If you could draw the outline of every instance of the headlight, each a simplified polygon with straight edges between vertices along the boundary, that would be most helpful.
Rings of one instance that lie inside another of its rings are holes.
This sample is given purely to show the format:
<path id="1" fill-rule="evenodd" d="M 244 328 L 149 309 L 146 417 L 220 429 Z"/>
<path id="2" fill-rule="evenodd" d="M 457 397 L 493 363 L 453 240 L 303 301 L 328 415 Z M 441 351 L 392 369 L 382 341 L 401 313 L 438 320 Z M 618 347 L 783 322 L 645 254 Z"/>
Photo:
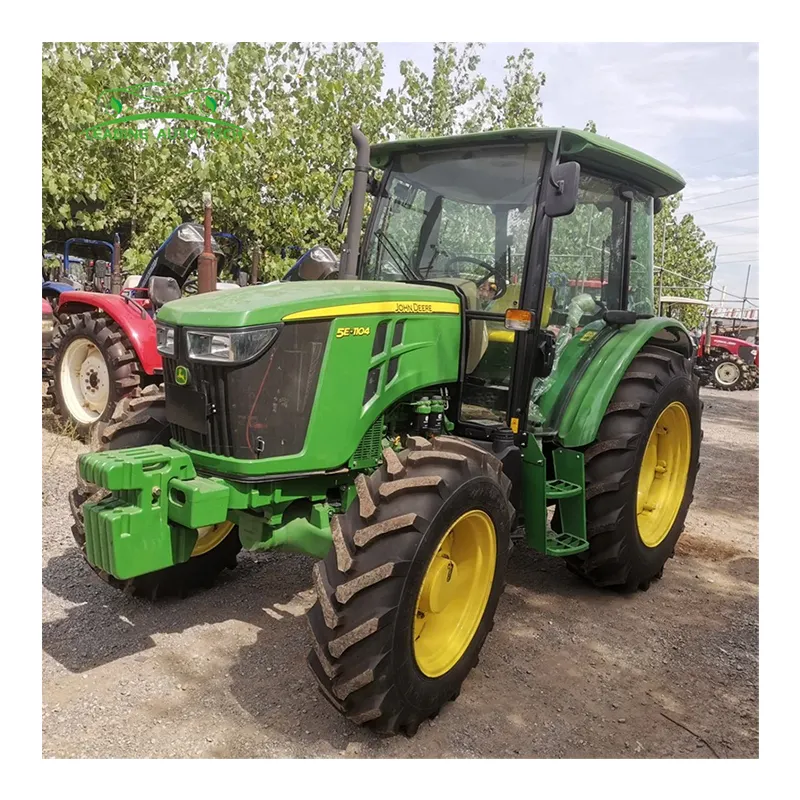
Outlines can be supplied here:
<path id="1" fill-rule="evenodd" d="M 278 332 L 278 328 L 263 328 L 252 330 L 246 330 L 234 332 L 187 331 L 188 354 L 190 359 L 202 361 L 221 362 L 242 362 L 250 360 L 264 351 L 272 343 Z"/>
<path id="2" fill-rule="evenodd" d="M 42 315 L 42 332 L 45 333 L 53 331 L 54 326 L 54 319 L 52 315 Z"/>
<path id="3" fill-rule="evenodd" d="M 758 355 L 758 350 L 756 349 L 751 349 L 751 355 L 755 356 Z"/>
<path id="4" fill-rule="evenodd" d="M 157 351 L 163 355 L 170 356 L 175 356 L 175 329 L 157 322 L 156 326 L 157 338 Z"/>

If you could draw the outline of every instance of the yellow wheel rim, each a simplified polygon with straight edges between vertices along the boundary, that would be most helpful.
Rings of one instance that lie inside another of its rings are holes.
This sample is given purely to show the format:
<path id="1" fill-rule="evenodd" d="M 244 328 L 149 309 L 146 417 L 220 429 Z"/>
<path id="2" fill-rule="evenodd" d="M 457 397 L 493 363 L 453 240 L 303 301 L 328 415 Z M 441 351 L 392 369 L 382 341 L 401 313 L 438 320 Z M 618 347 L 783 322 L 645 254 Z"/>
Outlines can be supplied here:
<path id="1" fill-rule="evenodd" d="M 414 656 L 419 669 L 428 677 L 442 676 L 458 663 L 475 635 L 487 605 L 494 577 L 496 561 L 496 533 L 492 520 L 484 511 L 474 510 L 463 515 L 447 530 L 427 568 L 417 599 L 414 624 Z"/>
<path id="2" fill-rule="evenodd" d="M 637 489 L 637 525 L 640 538 L 647 547 L 655 547 L 660 544 L 671 530 L 683 502 L 691 457 L 692 443 L 691 422 L 686 408 L 681 402 L 673 402 L 660 414 L 650 434 L 640 468 Z"/>
<path id="3" fill-rule="evenodd" d="M 202 555 L 212 550 L 223 541 L 234 526 L 232 522 L 225 521 L 216 525 L 203 527 L 198 529 L 198 538 L 190 557 Z"/>

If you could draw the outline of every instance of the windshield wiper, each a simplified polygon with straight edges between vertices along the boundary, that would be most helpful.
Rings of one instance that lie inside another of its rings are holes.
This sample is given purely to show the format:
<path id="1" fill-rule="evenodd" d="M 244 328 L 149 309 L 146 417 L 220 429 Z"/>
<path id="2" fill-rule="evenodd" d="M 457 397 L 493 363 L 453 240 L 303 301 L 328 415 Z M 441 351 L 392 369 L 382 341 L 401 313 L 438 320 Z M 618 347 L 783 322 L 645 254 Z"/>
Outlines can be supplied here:
<path id="1" fill-rule="evenodd" d="M 407 279 L 414 281 L 424 281 L 425 279 L 418 272 L 415 276 L 415 271 L 399 251 L 397 247 L 383 230 L 378 229 L 376 232 L 376 238 L 379 237 L 385 244 L 390 254 Z"/>

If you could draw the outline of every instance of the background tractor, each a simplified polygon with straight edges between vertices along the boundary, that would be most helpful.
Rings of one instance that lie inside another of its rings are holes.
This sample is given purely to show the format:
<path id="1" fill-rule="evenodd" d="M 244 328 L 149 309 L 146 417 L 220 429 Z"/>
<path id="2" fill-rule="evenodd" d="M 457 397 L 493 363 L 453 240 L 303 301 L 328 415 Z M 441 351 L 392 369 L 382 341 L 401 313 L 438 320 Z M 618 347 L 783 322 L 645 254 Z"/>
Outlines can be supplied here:
<path id="1" fill-rule="evenodd" d="M 714 305 L 707 301 L 684 297 L 663 296 L 660 301 L 662 315 L 672 317 L 674 308 L 687 305 L 700 306 L 704 308 L 703 329 L 697 340 L 697 352 L 695 369 L 701 380 L 701 385 L 709 385 L 715 388 L 726 391 L 755 389 L 759 384 L 759 346 L 735 336 L 730 336 L 722 332 L 718 323 L 714 324 Z"/>
<path id="2" fill-rule="evenodd" d="M 667 166 L 633 149 L 584 131 L 540 127 L 371 145 L 354 127 L 357 155 L 339 278 L 310 257 L 298 269 L 310 282 L 285 282 L 182 299 L 162 306 L 156 320 L 166 393 L 153 386 L 102 432 L 102 449 L 79 457 L 79 484 L 71 494 L 75 538 L 97 575 L 122 589 L 149 595 L 180 594 L 210 583 L 221 570 L 235 565 L 238 551 L 282 548 L 312 555 L 316 602 L 308 614 L 313 645 L 307 660 L 323 694 L 346 718 L 380 732 L 411 734 L 458 694 L 492 627 L 512 538 L 556 558 L 594 585 L 632 591 L 650 587 L 674 552 L 693 495 L 701 436 L 701 405 L 691 337 L 679 320 L 653 316 L 652 214 L 659 199 L 683 189 L 683 179 Z M 362 222 L 367 192 L 374 200 L 362 242 Z"/>
<path id="3" fill-rule="evenodd" d="M 65 263 L 72 243 L 106 245 L 111 253 L 111 261 L 95 259 L 90 263 L 84 284 L 87 291 L 73 290 L 57 299 L 57 322 L 52 339 L 52 362 L 49 369 L 42 365 L 48 384 L 48 402 L 82 435 L 87 435 L 98 422 L 108 422 L 120 400 L 137 397 L 146 387 L 162 382 L 161 357 L 156 347 L 155 308 L 149 297 L 153 278 L 170 278 L 175 281 L 179 295 L 197 293 L 197 263 L 203 248 L 203 227 L 193 223 L 180 224 L 159 248 L 141 276 L 124 276 L 114 264 L 119 262 L 119 239 L 114 244 L 72 238 L 65 245 Z M 212 243 L 218 269 L 226 268 L 239 276 L 238 261 L 242 252 L 242 242 L 232 233 L 214 233 Z M 236 288 L 239 284 L 216 283 L 217 288 Z"/>
<path id="4" fill-rule="evenodd" d="M 48 248 L 48 244 L 55 244 L 47 241 L 43 247 L 42 284 L 42 297 L 50 303 L 53 309 L 57 309 L 62 293 L 85 289 L 92 279 L 96 260 L 107 263 L 95 258 L 97 251 L 113 255 L 113 245 L 108 241 L 79 238 L 70 238 L 64 243 L 63 252 L 57 254 Z M 75 254 L 76 249 L 90 252 L 87 256 L 82 257 Z"/>

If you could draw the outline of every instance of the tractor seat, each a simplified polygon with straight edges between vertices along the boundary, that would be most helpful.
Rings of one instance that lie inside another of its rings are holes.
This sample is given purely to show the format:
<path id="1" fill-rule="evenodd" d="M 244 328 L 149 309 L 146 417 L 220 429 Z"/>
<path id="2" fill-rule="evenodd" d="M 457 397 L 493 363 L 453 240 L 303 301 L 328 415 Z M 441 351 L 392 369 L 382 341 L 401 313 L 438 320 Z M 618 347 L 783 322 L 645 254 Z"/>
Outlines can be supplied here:
<path id="1" fill-rule="evenodd" d="M 466 365 L 466 372 L 470 373 L 474 371 L 487 349 L 488 345 L 487 325 L 483 320 L 471 320 L 468 325 L 468 341 Z M 457 286 L 464 294 L 467 304 L 467 310 L 474 311 L 481 310 L 478 294 L 478 286 L 472 281 L 467 279 L 453 278 L 439 278 L 438 282 Z"/>

